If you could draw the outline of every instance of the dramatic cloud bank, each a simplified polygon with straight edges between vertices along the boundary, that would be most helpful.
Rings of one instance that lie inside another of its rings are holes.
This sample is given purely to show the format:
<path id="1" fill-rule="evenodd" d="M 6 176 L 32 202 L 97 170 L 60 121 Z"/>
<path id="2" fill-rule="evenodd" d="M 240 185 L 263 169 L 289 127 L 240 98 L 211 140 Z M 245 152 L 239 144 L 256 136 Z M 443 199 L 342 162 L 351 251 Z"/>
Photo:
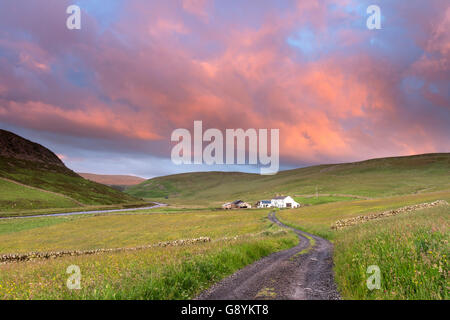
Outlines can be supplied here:
<path id="1" fill-rule="evenodd" d="M 448 0 L 388 0 L 384 1 L 334 0 L 230 1 L 196 0 L 153 1 L 143 0 L 88 0 L 70 1 L 18 0 L 0 2 L 0 126 L 52 147 L 73 169 L 109 173 L 130 173 L 151 176 L 182 171 L 212 169 L 204 167 L 174 167 L 170 161 L 170 133 L 177 128 L 192 128 L 194 120 L 202 120 L 205 128 L 280 128 L 280 161 L 284 167 L 296 167 L 308 164 L 350 161 L 378 157 L 450 151 L 450 8 Z M 82 30 L 66 29 L 66 7 L 76 3 L 82 8 Z M 367 30 L 367 6 L 379 4 L 382 14 L 382 30 Z M 229 167 L 225 170 L 255 170 L 247 167 Z"/>

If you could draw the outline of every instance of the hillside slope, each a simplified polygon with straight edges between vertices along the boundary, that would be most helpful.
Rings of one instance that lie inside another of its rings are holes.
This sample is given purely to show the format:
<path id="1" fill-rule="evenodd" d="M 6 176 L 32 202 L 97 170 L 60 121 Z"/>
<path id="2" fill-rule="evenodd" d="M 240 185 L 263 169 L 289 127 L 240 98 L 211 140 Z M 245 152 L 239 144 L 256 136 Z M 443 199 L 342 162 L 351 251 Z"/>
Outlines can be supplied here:
<path id="1" fill-rule="evenodd" d="M 66 167 L 62 161 L 50 150 L 36 143 L 32 142 L 10 132 L 4 130 L 0 130 L 0 178 L 5 178 L 33 187 L 61 194 L 87 205 L 105 205 L 122 203 L 132 201 L 136 201 L 136 198 L 113 189 L 104 185 L 89 181 L 85 179 Z M 31 192 L 19 192 L 20 194 L 20 199 L 26 201 Z M 45 208 L 49 205 L 42 202 L 40 207 L 37 203 L 34 208 Z M 3 184 L 3 188 L 7 188 L 8 185 L 17 190 L 17 186 L 12 186 L 11 184 Z M 57 201 L 63 204 L 68 204 L 64 201 Z M 44 201 L 40 195 L 40 201 Z M 5 202 L 9 199 L 3 199 Z"/>
<path id="2" fill-rule="evenodd" d="M 125 192 L 135 196 L 155 199 L 168 197 L 172 202 L 197 203 L 218 203 L 235 199 L 243 199 L 250 201 L 272 197 L 276 194 L 292 195 L 313 194 L 317 191 L 323 194 L 350 194 L 370 197 L 389 196 L 422 192 L 430 192 L 438 190 L 450 189 L 450 152 L 440 154 L 428 154 L 412 156 L 376 159 L 353 163 L 321 165 L 279 172 L 272 176 L 262 176 L 257 174 L 217 172 L 188 173 L 155 178 L 129 188 Z"/>
<path id="3" fill-rule="evenodd" d="M 14 182 L 0 178 L 0 204 L 1 212 L 8 212 L 20 210 L 46 209 L 51 208 L 71 208 L 79 206 L 80 203 L 66 196 L 30 187 Z"/>

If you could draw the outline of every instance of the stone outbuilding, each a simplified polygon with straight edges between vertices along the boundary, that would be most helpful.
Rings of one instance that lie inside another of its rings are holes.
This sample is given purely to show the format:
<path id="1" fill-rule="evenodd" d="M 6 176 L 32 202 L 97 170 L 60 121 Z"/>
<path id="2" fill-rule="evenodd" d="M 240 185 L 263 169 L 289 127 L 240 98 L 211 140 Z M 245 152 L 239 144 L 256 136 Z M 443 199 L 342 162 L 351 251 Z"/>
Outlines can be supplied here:
<path id="1" fill-rule="evenodd" d="M 237 200 L 235 201 L 223 204 L 222 207 L 224 209 L 236 209 L 251 208 L 252 206 L 248 203 L 241 200 Z"/>

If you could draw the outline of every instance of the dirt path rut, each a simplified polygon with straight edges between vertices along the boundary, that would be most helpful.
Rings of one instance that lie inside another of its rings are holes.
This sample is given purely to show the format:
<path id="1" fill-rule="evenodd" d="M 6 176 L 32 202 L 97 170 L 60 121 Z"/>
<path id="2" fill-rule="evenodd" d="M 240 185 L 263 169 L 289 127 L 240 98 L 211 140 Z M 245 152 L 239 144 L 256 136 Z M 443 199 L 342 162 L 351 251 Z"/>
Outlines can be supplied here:
<path id="1" fill-rule="evenodd" d="M 298 300 L 335 300 L 340 298 L 335 286 L 333 274 L 332 245 L 329 241 L 285 225 L 276 218 L 275 212 L 270 212 L 268 219 L 282 227 L 292 229 L 299 237 L 299 244 L 293 248 L 274 253 L 242 269 L 218 283 L 198 296 L 196 300 L 234 300 L 238 299 L 249 300 L 263 299 Z"/>

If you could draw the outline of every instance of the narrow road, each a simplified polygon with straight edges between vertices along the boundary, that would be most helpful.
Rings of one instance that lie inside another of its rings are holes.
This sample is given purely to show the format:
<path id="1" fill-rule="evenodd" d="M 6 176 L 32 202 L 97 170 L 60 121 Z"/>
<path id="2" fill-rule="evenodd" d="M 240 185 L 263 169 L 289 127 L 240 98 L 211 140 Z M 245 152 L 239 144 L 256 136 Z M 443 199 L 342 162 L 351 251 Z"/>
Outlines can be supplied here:
<path id="1" fill-rule="evenodd" d="M 333 271 L 332 252 L 333 248 L 330 242 L 317 236 L 286 226 L 276 218 L 275 212 L 270 212 L 268 218 L 279 226 L 293 230 L 299 236 L 299 244 L 293 248 L 274 253 L 242 269 L 218 283 L 198 296 L 196 300 L 236 300 L 241 299 L 245 300 L 268 299 L 293 300 L 336 300 L 340 298 L 335 285 Z"/>
<path id="2" fill-rule="evenodd" d="M 35 215 L 23 216 L 1 217 L 0 218 L 1 219 L 23 219 L 27 218 L 50 217 L 64 216 L 79 215 L 96 214 L 101 213 L 110 213 L 127 212 L 141 210 L 153 209 L 155 208 L 167 206 L 167 204 L 152 202 L 154 205 L 146 207 L 142 207 L 122 209 L 95 210 L 91 211 L 81 211 L 61 213 L 45 214 Z"/>

